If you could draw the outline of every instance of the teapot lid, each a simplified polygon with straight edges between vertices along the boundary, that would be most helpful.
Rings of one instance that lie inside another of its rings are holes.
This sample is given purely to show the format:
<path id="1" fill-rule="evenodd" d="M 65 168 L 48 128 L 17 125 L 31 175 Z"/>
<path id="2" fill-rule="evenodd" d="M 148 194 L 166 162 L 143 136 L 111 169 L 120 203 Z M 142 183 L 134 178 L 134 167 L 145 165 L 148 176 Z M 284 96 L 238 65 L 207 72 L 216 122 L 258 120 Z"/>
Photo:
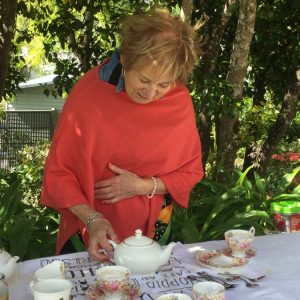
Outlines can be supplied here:
<path id="1" fill-rule="evenodd" d="M 136 229 L 135 232 L 135 236 L 133 236 L 129 237 L 124 240 L 124 244 L 128 245 L 129 246 L 146 246 L 151 245 L 154 241 L 150 238 L 142 235 L 142 230 L 138 229 Z"/>

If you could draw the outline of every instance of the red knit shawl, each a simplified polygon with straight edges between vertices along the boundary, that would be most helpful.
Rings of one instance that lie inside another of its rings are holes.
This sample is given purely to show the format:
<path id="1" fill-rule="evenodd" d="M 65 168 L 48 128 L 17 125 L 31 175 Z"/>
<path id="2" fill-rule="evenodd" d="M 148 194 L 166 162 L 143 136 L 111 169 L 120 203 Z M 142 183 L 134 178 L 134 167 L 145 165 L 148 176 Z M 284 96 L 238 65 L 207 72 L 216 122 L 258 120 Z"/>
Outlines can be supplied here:
<path id="1" fill-rule="evenodd" d="M 57 254 L 70 236 L 80 229 L 88 246 L 88 237 L 83 223 L 69 211 L 68 207 L 80 204 L 88 204 L 104 215 L 111 223 L 116 233 L 121 240 L 134 234 L 135 229 L 140 228 L 144 234 L 151 236 L 162 205 L 163 195 L 156 195 L 150 200 L 145 196 L 138 196 L 120 201 L 114 204 L 102 204 L 100 200 L 94 200 L 94 183 L 116 175 L 108 167 L 109 161 L 119 167 L 135 173 L 139 176 L 146 178 L 157 175 L 163 181 L 172 197 L 180 206 L 187 207 L 191 189 L 203 176 L 200 141 L 195 122 L 195 115 L 191 99 L 185 86 L 179 83 L 173 88 L 161 99 L 144 105 L 132 102 L 125 91 L 117 93 L 114 86 L 98 79 L 98 66 L 82 77 L 69 96 L 59 120 L 45 168 L 41 203 L 55 209 L 61 213 L 61 218 L 57 246 Z"/>

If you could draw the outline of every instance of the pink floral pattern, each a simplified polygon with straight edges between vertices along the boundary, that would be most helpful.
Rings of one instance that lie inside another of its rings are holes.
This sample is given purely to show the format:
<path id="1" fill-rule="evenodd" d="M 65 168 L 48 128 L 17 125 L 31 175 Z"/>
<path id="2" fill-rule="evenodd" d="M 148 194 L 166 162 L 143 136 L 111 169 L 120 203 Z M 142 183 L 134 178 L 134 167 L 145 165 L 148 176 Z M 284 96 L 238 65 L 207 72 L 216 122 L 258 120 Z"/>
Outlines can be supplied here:
<path id="1" fill-rule="evenodd" d="M 104 292 L 102 288 L 103 285 L 97 283 L 92 286 L 86 291 L 86 296 L 88 300 L 104 300 Z M 140 291 L 140 290 L 137 286 L 128 284 L 122 287 L 123 295 L 122 300 L 135 300 L 139 297 Z"/>
<path id="2" fill-rule="evenodd" d="M 233 231 L 229 231 L 225 232 L 225 238 L 229 248 L 231 249 L 232 253 L 232 255 L 241 256 L 245 256 L 245 252 L 249 250 L 254 237 L 253 233 L 249 231 L 237 230 L 231 230 Z"/>
<path id="3" fill-rule="evenodd" d="M 224 292 L 216 293 L 218 294 L 204 295 L 198 295 L 197 292 L 193 291 L 192 296 L 192 300 L 225 300 L 225 296 Z"/>
<path id="4" fill-rule="evenodd" d="M 196 254 L 196 260 L 199 264 L 207 267 L 211 267 L 215 268 L 224 269 L 235 267 L 239 267 L 244 265 L 249 262 L 249 257 L 241 258 L 231 256 L 231 251 L 230 253 L 227 249 L 219 251 L 213 250 L 212 251 L 208 250 L 198 251 Z M 216 263 L 213 259 L 223 255 L 230 257 L 230 266 L 227 261 L 224 265 L 220 263 Z"/>

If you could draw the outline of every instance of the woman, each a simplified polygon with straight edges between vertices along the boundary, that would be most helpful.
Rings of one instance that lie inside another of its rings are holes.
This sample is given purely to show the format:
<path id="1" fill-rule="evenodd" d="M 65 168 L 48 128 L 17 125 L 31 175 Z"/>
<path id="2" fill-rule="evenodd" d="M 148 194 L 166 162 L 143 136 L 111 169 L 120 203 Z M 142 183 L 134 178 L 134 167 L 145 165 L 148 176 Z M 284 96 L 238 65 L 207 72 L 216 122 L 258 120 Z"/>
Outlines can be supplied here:
<path id="1" fill-rule="evenodd" d="M 192 71 L 197 57 L 195 34 L 191 27 L 185 24 L 165 11 L 158 10 L 127 17 L 121 27 L 121 49 L 114 53 L 111 59 L 92 69 L 80 79 L 70 94 L 60 118 L 52 143 L 45 169 L 41 203 L 60 211 L 61 217 L 57 246 L 57 253 L 65 253 L 70 243 L 80 236 L 83 240 L 91 256 L 100 261 L 106 260 L 107 256 L 99 251 L 100 247 L 106 250 L 112 249 L 107 239 L 119 241 L 134 234 L 135 229 L 140 228 L 144 234 L 158 241 L 168 226 L 173 202 L 187 208 L 191 189 L 203 176 L 200 141 L 196 126 L 192 102 L 187 89 L 184 85 Z"/>

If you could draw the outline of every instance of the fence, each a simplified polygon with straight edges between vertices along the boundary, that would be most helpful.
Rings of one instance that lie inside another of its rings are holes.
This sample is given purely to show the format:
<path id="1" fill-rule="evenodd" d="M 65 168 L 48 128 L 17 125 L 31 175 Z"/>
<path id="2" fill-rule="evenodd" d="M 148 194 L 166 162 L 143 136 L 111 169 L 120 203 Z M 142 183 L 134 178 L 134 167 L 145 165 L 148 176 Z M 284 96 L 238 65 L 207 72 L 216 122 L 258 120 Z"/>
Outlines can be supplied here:
<path id="1" fill-rule="evenodd" d="M 4 117 L 1 117 L 0 122 L 0 168 L 8 169 L 16 165 L 18 151 L 22 149 L 27 145 L 31 146 L 40 141 L 50 141 L 54 131 L 57 113 L 54 109 L 50 111 L 8 111 L 4 113 Z"/>

